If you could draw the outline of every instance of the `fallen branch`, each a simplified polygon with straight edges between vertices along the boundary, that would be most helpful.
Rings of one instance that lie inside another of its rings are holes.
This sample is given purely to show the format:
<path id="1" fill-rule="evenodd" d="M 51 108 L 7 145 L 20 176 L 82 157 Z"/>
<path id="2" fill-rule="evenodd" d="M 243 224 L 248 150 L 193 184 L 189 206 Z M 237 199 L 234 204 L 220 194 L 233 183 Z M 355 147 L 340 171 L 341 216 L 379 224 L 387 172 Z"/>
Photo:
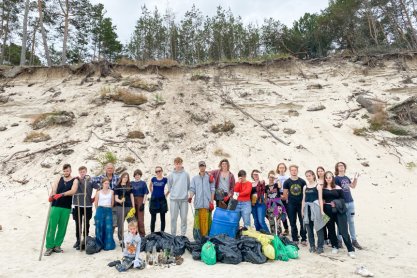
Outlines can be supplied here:
<path id="1" fill-rule="evenodd" d="M 126 147 L 140 160 L 143 164 L 144 162 L 136 152 L 128 146 L 126 144 Z"/>
<path id="2" fill-rule="evenodd" d="M 329 256 L 321 254 L 320 255 L 321 257 L 325 257 L 331 260 L 336 261 L 344 262 L 345 260 L 334 257 Z"/>
<path id="3" fill-rule="evenodd" d="M 122 107 L 135 108 L 139 109 L 140 110 L 144 110 L 142 108 L 136 105 L 122 105 Z"/>
<path id="4" fill-rule="evenodd" d="M 28 153 L 22 156 L 16 158 L 16 160 L 25 158 L 39 153 L 44 153 L 50 151 L 50 150 L 58 148 L 63 146 L 72 145 L 82 142 L 79 140 L 71 140 L 66 142 L 65 142 L 54 145 L 47 148 L 42 149 L 34 152 Z"/>
<path id="5" fill-rule="evenodd" d="M 289 144 L 281 139 L 279 138 L 274 134 L 265 126 L 258 120 L 256 119 L 250 114 L 244 110 L 236 104 L 235 104 L 231 98 L 227 98 L 222 95 L 219 95 L 222 100 L 229 104 L 233 107 L 238 110 L 245 115 L 253 120 L 260 126 L 275 139 L 281 143 L 288 146 Z"/>
<path id="6" fill-rule="evenodd" d="M 99 136 L 93 131 L 91 131 L 92 133 L 93 134 L 100 140 L 111 143 L 113 143 L 117 144 L 131 142 L 129 141 L 125 141 L 127 140 L 121 141 L 117 141 L 109 139 L 102 138 Z"/>
<path id="7" fill-rule="evenodd" d="M 7 163 L 9 161 L 16 155 L 20 153 L 22 153 L 30 151 L 29 149 L 24 149 L 26 150 L 18 151 L 16 152 L 11 155 L 6 159 L 2 161 L 3 164 Z"/>

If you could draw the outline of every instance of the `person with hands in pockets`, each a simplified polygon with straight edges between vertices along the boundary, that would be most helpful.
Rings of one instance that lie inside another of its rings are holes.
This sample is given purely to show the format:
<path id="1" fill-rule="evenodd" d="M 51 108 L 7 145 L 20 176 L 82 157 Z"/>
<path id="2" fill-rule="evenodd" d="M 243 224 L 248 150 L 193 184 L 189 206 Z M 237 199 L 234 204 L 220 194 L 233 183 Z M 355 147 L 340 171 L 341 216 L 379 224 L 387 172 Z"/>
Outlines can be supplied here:
<path id="1" fill-rule="evenodd" d="M 211 213 L 214 208 L 214 197 L 215 189 L 214 178 L 206 172 L 206 164 L 203 160 L 198 163 L 199 169 L 199 174 L 192 178 L 190 187 L 189 194 L 188 202 L 191 203 L 194 196 L 194 219 L 193 236 L 195 240 L 201 240 L 201 238 L 208 235 L 211 225 L 212 220 Z"/>

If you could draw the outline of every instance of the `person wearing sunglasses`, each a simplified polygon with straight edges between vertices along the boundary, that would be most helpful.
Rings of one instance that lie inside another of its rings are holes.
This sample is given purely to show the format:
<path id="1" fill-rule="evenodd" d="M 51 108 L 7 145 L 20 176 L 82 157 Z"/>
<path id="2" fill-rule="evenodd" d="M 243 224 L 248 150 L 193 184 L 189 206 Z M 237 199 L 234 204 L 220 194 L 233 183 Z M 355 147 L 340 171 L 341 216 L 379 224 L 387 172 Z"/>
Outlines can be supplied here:
<path id="1" fill-rule="evenodd" d="M 162 167 L 158 166 L 155 169 L 155 175 L 151 180 L 149 186 L 149 190 L 151 193 L 151 197 L 149 205 L 149 209 L 151 216 L 151 233 L 155 232 L 156 215 L 159 213 L 160 214 L 161 228 L 162 233 L 165 229 L 165 215 L 168 211 L 168 207 L 166 198 L 165 193 L 165 187 L 168 181 L 166 177 L 163 176 L 163 171 Z"/>

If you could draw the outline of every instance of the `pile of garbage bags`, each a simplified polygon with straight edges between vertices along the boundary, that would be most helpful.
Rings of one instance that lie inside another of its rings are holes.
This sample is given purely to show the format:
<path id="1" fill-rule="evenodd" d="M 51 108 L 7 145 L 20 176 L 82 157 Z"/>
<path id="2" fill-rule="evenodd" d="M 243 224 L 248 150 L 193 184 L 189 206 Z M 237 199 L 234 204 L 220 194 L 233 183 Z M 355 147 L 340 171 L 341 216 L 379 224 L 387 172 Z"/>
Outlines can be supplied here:
<path id="1" fill-rule="evenodd" d="M 242 235 L 240 238 L 236 239 L 223 234 L 212 237 L 205 238 L 201 241 L 191 242 L 187 247 L 188 251 L 191 253 L 194 260 L 202 260 L 208 264 L 212 264 L 213 252 L 213 247 L 215 252 L 216 261 L 228 264 L 238 264 L 241 262 L 249 262 L 255 264 L 264 264 L 268 259 L 275 260 L 287 260 L 290 258 L 294 259 L 298 257 L 298 246 L 284 237 L 282 239 L 278 237 L 264 234 L 249 229 L 241 233 Z M 207 242 L 213 243 L 207 245 Z M 292 256 L 288 256 L 290 252 Z"/>
<path id="2" fill-rule="evenodd" d="M 184 236 L 173 236 L 167 233 L 163 232 L 156 232 L 146 236 L 145 238 L 142 238 L 141 247 L 141 252 L 152 252 L 155 246 L 157 252 L 166 250 L 170 250 L 170 253 L 174 256 L 182 256 L 187 248 L 190 244 L 190 242 L 188 238 Z"/>

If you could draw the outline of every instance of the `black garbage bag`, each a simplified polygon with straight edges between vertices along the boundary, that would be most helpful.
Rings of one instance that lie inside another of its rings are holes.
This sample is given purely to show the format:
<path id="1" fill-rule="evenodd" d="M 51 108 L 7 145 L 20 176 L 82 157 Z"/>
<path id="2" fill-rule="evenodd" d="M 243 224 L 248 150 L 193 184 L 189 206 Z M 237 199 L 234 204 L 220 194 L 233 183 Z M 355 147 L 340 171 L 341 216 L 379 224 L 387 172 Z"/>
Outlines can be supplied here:
<path id="1" fill-rule="evenodd" d="M 185 252 L 186 247 L 190 244 L 190 242 L 188 238 L 184 236 L 177 236 L 174 238 L 173 245 L 173 249 L 171 249 L 174 256 L 180 256 L 184 254 Z"/>
<path id="2" fill-rule="evenodd" d="M 171 254 L 175 256 L 179 256 L 183 255 L 188 244 L 190 243 L 187 237 L 183 236 L 177 236 L 175 237 L 167 233 L 163 232 L 158 232 L 147 235 L 145 238 L 146 243 L 144 243 L 144 251 L 148 252 L 152 252 L 154 245 L 157 252 L 167 249 L 171 250 Z M 142 251 L 142 246 L 141 249 Z"/>
<path id="3" fill-rule="evenodd" d="M 238 201 L 232 198 L 231 198 L 228 205 L 227 210 L 234 210 L 232 211 L 236 210 L 238 202 Z"/>
<path id="4" fill-rule="evenodd" d="M 97 242 L 96 239 L 90 236 L 87 236 L 86 241 L 86 246 L 85 244 L 86 249 L 86 253 L 90 255 L 93 254 L 100 252 L 102 248 Z"/>
<path id="5" fill-rule="evenodd" d="M 142 252 L 146 251 L 146 245 L 147 241 L 146 237 L 141 237 L 141 241 L 140 252 Z"/>
<path id="6" fill-rule="evenodd" d="M 245 262 L 249 262 L 255 264 L 262 264 L 268 261 L 266 257 L 262 252 L 262 246 L 260 242 L 253 238 L 245 236 L 243 236 L 238 242 L 238 247 L 241 252 L 243 261 Z"/>
<path id="7" fill-rule="evenodd" d="M 228 236 L 224 234 L 223 234 L 215 236 L 209 239 L 211 242 L 215 244 L 216 256 L 217 261 L 220 262 L 228 264 L 238 264 L 243 261 L 242 260 L 242 255 L 237 245 L 237 240 Z"/>
<path id="8" fill-rule="evenodd" d="M 195 242 L 191 242 L 187 245 L 187 249 L 191 254 L 193 259 L 196 260 L 201 260 L 201 252 L 203 244 L 202 242 L 198 241 L 193 241 Z"/>
<path id="9" fill-rule="evenodd" d="M 298 251 L 299 249 L 298 244 L 292 241 L 286 237 L 284 236 L 280 236 L 280 240 L 285 244 L 283 245 L 292 245 L 296 247 Z"/>

